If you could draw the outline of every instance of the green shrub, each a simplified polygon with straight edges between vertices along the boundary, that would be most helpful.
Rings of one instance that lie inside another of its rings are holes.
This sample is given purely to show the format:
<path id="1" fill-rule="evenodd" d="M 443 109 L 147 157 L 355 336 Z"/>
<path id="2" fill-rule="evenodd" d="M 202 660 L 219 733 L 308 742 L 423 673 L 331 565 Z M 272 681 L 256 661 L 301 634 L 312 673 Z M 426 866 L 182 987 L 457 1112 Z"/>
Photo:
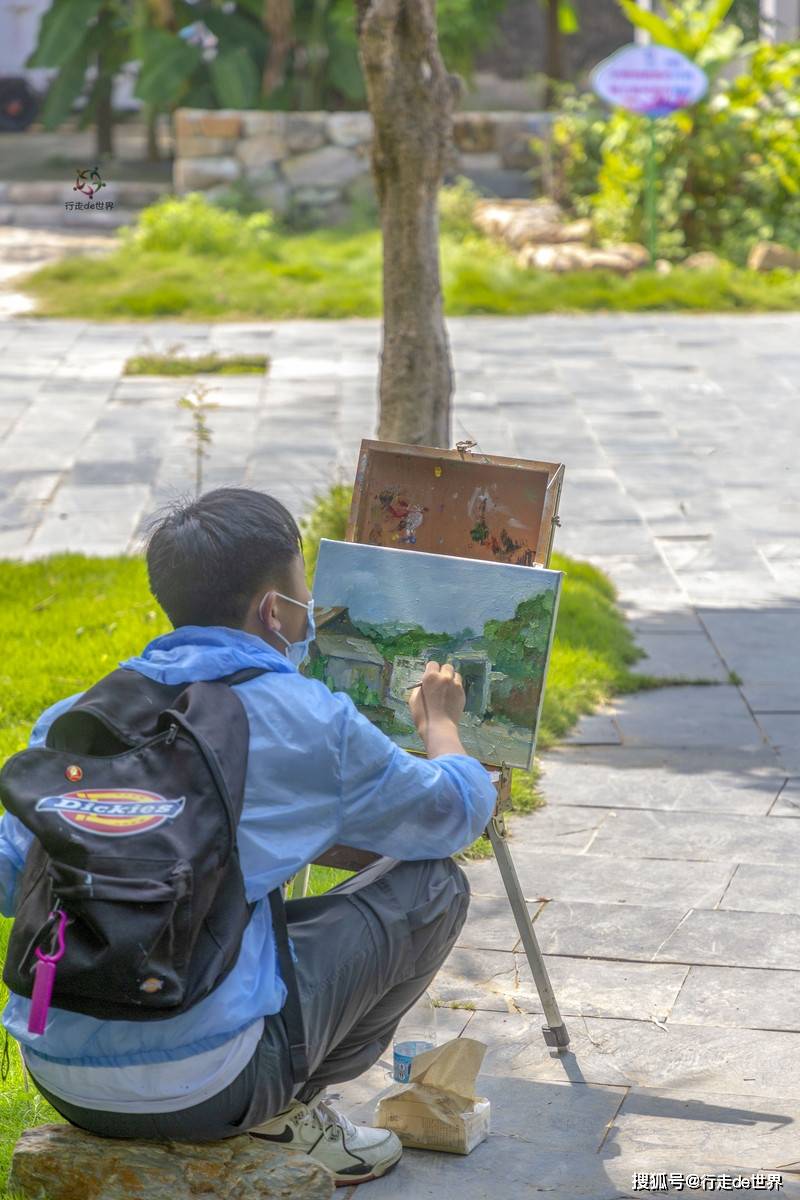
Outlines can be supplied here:
<path id="1" fill-rule="evenodd" d="M 708 72 L 711 82 L 707 98 L 695 106 L 653 122 L 620 109 L 608 114 L 593 97 L 568 98 L 554 128 L 554 186 L 558 199 L 569 202 L 576 215 L 592 217 L 601 241 L 644 241 L 643 212 L 645 166 L 653 130 L 657 168 L 658 254 L 673 261 L 697 250 L 712 250 L 741 265 L 754 241 L 766 239 L 800 246 L 800 44 L 742 46 L 742 31 L 730 22 L 708 31 L 699 18 L 708 11 L 696 0 L 670 5 L 668 18 L 654 18 L 654 38 L 683 50 Z M 738 54 L 748 56 L 748 70 L 731 79 L 721 78 L 721 68 Z"/>
<path id="2" fill-rule="evenodd" d="M 476 236 L 476 229 L 472 219 L 475 205 L 480 196 L 470 180 L 462 176 L 458 178 L 454 184 L 440 189 L 438 201 L 440 228 L 441 232 L 448 235 L 456 241 L 463 241 Z"/>
<path id="3" fill-rule="evenodd" d="M 124 231 L 123 243 L 127 250 L 161 252 L 182 252 L 197 255 L 269 254 L 274 248 L 273 216 L 265 211 L 243 215 L 231 208 L 225 208 L 211 202 L 202 193 L 191 193 L 181 198 L 168 196 L 142 211 L 135 226 Z"/>

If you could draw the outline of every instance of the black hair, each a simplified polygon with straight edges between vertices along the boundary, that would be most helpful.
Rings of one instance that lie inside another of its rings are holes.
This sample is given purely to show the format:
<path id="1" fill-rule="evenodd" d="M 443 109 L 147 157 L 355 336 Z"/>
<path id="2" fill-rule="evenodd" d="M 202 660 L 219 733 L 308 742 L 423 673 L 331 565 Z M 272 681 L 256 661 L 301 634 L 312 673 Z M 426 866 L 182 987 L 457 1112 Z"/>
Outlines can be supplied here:
<path id="1" fill-rule="evenodd" d="M 193 500 L 182 499 L 161 510 L 150 522 L 146 554 L 150 589 L 174 625 L 219 625 L 241 628 L 254 594 L 267 581 L 280 586 L 285 585 L 289 569 L 296 556 L 302 552 L 302 539 L 294 518 L 278 500 L 254 489 L 227 487 L 211 491 Z"/>

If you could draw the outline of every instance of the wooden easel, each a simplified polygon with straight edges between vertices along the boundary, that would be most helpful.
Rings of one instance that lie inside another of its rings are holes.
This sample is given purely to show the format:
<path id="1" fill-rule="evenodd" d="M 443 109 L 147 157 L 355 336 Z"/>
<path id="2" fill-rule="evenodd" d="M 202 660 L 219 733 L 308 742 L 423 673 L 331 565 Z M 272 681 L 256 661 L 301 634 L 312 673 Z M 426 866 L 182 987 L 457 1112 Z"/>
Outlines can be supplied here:
<path id="1" fill-rule="evenodd" d="M 511 806 L 512 768 L 504 764 L 501 768 L 487 767 L 496 776 L 497 802 L 494 813 L 484 832 L 492 847 L 542 1006 L 546 1023 L 541 1027 L 545 1042 L 559 1051 L 569 1046 L 569 1035 L 558 1005 L 508 845 L 508 832 L 504 816 Z M 461 444 L 453 451 L 439 451 L 429 448 L 363 441 L 347 537 L 347 541 L 360 541 L 363 524 L 362 498 L 366 493 L 364 484 L 368 463 L 365 453 L 371 449 L 382 449 L 412 458 L 423 458 L 428 462 L 447 459 L 467 461 L 468 448 Z M 538 468 L 542 477 L 542 509 L 539 514 L 534 565 L 547 566 L 552 548 L 554 529 L 560 523 L 557 513 L 564 471 L 563 464 L 525 463 L 525 467 Z M 315 861 L 315 865 L 323 865 L 357 872 L 381 856 L 373 853 L 337 844 Z M 291 897 L 306 896 L 311 863 L 294 877 Z M 520 461 L 480 455 L 480 461 L 489 464 L 508 464 L 517 468 Z"/>

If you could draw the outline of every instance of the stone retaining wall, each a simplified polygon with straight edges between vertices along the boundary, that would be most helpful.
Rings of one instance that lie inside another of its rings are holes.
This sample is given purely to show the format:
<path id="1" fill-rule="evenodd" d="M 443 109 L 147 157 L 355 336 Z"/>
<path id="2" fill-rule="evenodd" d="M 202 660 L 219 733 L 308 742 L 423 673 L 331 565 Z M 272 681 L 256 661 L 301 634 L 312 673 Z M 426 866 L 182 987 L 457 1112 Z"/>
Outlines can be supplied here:
<path id="1" fill-rule="evenodd" d="M 292 210 L 315 210 L 332 222 L 342 217 L 357 194 L 371 191 L 369 156 L 372 126 L 368 112 L 282 112 L 180 109 L 176 112 L 174 186 L 179 195 L 198 190 L 217 195 L 239 183 L 246 186 L 269 208 L 282 215 Z M 530 196 L 532 185 L 527 173 L 535 162 L 530 147 L 531 137 L 546 135 L 550 120 L 547 113 L 457 113 L 454 118 L 455 155 L 449 176 L 465 175 L 489 195 Z"/>

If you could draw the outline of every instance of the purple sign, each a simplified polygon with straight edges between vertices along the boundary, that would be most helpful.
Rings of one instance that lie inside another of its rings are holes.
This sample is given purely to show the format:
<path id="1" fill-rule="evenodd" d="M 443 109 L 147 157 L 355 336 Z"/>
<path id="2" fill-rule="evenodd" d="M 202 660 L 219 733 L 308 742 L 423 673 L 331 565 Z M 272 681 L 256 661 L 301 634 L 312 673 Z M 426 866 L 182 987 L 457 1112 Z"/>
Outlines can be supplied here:
<path id="1" fill-rule="evenodd" d="M 631 44 L 621 49 L 600 63 L 591 74 L 591 83 L 595 92 L 607 102 L 651 118 L 664 116 L 695 103 L 707 92 L 708 81 L 704 72 L 680 52 L 664 46 Z"/>

